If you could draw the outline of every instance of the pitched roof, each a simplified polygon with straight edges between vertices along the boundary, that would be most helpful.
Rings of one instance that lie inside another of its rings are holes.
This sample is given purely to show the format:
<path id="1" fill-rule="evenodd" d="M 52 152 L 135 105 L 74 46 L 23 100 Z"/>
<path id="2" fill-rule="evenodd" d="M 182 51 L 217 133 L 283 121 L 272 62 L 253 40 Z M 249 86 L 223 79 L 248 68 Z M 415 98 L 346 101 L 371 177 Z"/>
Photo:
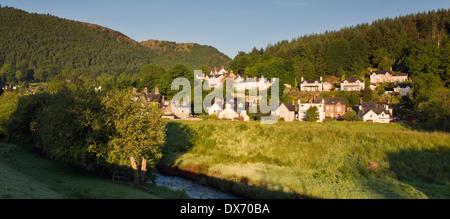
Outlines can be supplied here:
<path id="1" fill-rule="evenodd" d="M 383 75 L 387 73 L 391 74 L 393 76 L 408 76 L 408 74 L 406 73 L 393 73 L 395 72 L 388 70 L 390 71 L 383 70 L 379 70 L 377 71 L 372 71 L 371 74 Z"/>
<path id="2" fill-rule="evenodd" d="M 408 87 L 412 88 L 412 84 L 410 83 L 404 83 L 402 84 L 398 84 L 393 87 L 396 88 L 404 88 Z"/>
<path id="3" fill-rule="evenodd" d="M 328 105 L 336 105 L 338 103 L 342 103 L 340 104 L 345 105 L 345 98 L 338 97 L 334 98 L 336 97 L 325 97 L 327 98 L 315 98 L 313 102 L 316 103 L 321 103 L 323 99 L 325 104 Z"/>
<path id="4" fill-rule="evenodd" d="M 372 71 L 371 74 L 375 73 L 376 74 L 378 75 L 383 74 L 383 75 L 387 73 L 392 74 L 393 74 L 393 72 L 389 70 L 388 71 L 384 70 L 378 70 L 376 71 Z"/>
<path id="5" fill-rule="evenodd" d="M 290 111 L 295 111 L 295 105 L 291 103 L 281 103 L 280 106 L 282 105 L 286 105 L 284 106 Z"/>
<path id="6" fill-rule="evenodd" d="M 390 111 L 385 108 L 386 104 L 390 109 L 390 105 L 389 103 L 377 102 L 362 102 L 361 106 L 361 110 L 360 115 L 365 115 L 370 111 L 372 111 L 378 115 L 382 113 L 383 112 L 386 114 L 390 115 Z"/>
<path id="7" fill-rule="evenodd" d="M 330 105 L 336 105 L 338 103 L 342 103 L 340 104 L 345 105 L 345 98 L 337 97 L 338 98 L 331 97 L 333 98 L 325 98 L 325 104 Z"/>
<path id="8" fill-rule="evenodd" d="M 351 77 L 342 81 L 348 81 L 349 83 L 353 83 L 358 81 L 363 82 L 365 81 L 363 79 L 359 79 L 355 77 Z"/>
<path id="9" fill-rule="evenodd" d="M 392 76 L 408 76 L 408 74 L 406 73 L 393 73 Z"/>
<path id="10" fill-rule="evenodd" d="M 137 101 L 138 99 L 142 99 L 148 102 L 161 102 L 162 96 L 161 94 L 150 93 L 140 92 L 142 93 L 137 93 L 136 96 Z"/>

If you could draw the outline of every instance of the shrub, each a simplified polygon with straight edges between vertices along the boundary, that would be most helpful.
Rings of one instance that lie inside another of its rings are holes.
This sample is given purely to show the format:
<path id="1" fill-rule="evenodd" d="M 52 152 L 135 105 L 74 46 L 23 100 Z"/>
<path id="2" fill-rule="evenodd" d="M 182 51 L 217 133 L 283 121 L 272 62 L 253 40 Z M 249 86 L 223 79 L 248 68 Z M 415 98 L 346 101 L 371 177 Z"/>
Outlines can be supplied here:
<path id="1" fill-rule="evenodd" d="M 346 112 L 345 114 L 342 118 L 343 120 L 348 121 L 361 121 L 361 119 L 360 119 L 355 111 L 348 111 L 350 112 Z"/>

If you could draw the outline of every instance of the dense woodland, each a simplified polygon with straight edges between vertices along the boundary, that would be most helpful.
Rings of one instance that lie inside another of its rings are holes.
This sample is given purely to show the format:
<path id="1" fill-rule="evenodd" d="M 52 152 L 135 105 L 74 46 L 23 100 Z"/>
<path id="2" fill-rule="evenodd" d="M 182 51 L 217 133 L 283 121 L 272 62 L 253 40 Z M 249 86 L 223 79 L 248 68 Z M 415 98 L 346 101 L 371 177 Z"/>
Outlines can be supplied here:
<path id="1" fill-rule="evenodd" d="M 211 67 L 225 65 L 231 59 L 213 47 L 195 44 L 189 44 L 188 50 L 178 50 L 175 43 L 162 41 L 160 48 L 148 47 L 145 43 L 141 44 L 116 31 L 96 25 L 63 19 L 53 16 L 28 13 L 24 11 L 8 7 L 1 7 L 0 12 L 0 66 L 1 70 L 0 74 L 1 84 L 15 84 L 25 81 L 48 82 L 57 77 L 69 80 L 95 81 L 100 78 L 117 77 L 123 73 L 129 76 L 137 76 L 141 69 L 148 64 L 154 64 L 168 68 L 180 63 L 191 69 L 204 65 Z"/>

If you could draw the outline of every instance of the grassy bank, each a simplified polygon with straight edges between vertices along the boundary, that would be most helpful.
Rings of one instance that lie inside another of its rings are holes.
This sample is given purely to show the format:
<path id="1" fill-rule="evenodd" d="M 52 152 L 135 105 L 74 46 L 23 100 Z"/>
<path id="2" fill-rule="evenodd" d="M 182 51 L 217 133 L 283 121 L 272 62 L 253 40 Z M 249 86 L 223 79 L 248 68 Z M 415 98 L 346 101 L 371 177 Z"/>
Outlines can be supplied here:
<path id="1" fill-rule="evenodd" d="M 201 121 L 170 122 L 167 127 L 168 131 L 163 164 L 173 169 L 179 169 L 196 176 L 199 180 L 239 194 L 254 198 L 291 198 L 295 197 L 332 198 L 450 198 L 450 134 L 439 132 L 420 132 L 399 124 L 376 124 L 356 122 L 306 123 L 290 123 L 280 122 L 273 125 L 262 125 L 257 122 Z M 376 162 L 379 166 L 373 169 L 369 168 L 369 162 Z M 198 178 L 202 175 L 210 177 Z"/>
<path id="2" fill-rule="evenodd" d="M 147 190 L 135 187 L 130 184 L 114 182 L 108 179 L 100 178 L 72 168 L 69 168 L 44 158 L 32 152 L 27 149 L 16 145 L 0 143 L 0 198 L 23 199 L 35 198 L 42 199 L 75 199 L 80 198 L 87 199 L 143 199 L 176 198 L 186 198 L 185 192 L 179 191 L 174 192 L 165 187 L 160 187 L 153 185 L 149 185 Z"/>

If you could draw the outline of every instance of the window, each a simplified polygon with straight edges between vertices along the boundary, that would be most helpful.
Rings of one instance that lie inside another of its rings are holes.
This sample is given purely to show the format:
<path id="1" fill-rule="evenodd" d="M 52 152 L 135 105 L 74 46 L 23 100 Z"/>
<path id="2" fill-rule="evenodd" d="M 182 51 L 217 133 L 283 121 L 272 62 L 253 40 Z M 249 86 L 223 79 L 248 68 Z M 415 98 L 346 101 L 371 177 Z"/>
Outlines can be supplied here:
<path id="1" fill-rule="evenodd" d="M 341 107 L 336 107 L 336 111 L 339 112 L 341 112 Z"/>
<path id="2" fill-rule="evenodd" d="M 326 111 L 329 111 L 329 107 L 326 107 Z"/>

